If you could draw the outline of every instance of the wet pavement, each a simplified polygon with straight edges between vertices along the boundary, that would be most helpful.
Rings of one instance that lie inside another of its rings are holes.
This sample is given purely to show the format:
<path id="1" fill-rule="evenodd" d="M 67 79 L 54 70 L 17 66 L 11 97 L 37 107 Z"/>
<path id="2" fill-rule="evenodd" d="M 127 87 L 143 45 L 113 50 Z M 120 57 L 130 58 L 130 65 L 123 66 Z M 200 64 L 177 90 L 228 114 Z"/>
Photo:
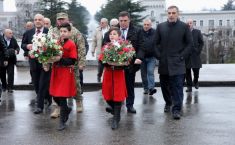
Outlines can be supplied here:
<path id="1" fill-rule="evenodd" d="M 50 119 L 49 115 L 51 110 L 50 108 L 45 110 L 42 115 L 33 115 L 33 107 L 29 106 L 29 102 L 36 94 L 32 91 L 14 91 L 11 95 L 7 92 L 3 93 L 3 99 L 0 108 L 0 145 L 230 145 L 234 144 L 235 140 L 234 136 L 235 132 L 235 89 L 232 87 L 202 87 L 197 91 L 193 90 L 193 92 L 184 94 L 183 116 L 181 120 L 177 121 L 173 120 L 170 114 L 163 113 L 164 101 L 162 97 L 161 91 L 158 87 L 158 92 L 152 97 L 144 95 L 141 88 L 135 88 L 136 95 L 135 106 L 137 110 L 137 115 L 127 114 L 124 106 L 122 109 L 120 127 L 118 130 L 112 131 L 110 127 L 111 119 L 111 115 L 105 112 L 106 105 L 102 98 L 100 90 L 96 91 L 84 92 L 84 112 L 79 114 L 75 113 L 75 106 L 73 106 L 73 110 L 66 130 L 61 132 L 55 131 L 58 124 L 58 119 Z"/>

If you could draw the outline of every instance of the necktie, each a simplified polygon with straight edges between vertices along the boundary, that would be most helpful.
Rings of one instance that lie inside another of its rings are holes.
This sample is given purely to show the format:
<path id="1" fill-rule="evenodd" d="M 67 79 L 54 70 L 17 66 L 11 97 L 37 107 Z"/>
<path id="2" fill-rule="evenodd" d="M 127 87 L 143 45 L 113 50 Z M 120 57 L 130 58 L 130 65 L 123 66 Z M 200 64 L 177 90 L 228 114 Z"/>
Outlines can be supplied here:
<path id="1" fill-rule="evenodd" d="M 125 39 L 125 30 L 127 29 L 122 29 L 122 35 L 121 36 L 124 41 Z"/>
<path id="2" fill-rule="evenodd" d="M 36 34 L 37 35 L 42 31 L 39 29 L 37 29 Z"/>

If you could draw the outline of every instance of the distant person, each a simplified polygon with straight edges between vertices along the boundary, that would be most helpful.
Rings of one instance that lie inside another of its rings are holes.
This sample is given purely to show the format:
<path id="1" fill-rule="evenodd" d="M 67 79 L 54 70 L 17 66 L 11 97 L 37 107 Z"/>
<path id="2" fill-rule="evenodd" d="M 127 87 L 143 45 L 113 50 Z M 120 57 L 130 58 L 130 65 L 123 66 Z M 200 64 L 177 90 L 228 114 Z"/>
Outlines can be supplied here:
<path id="1" fill-rule="evenodd" d="M 160 75 L 160 83 L 163 96 L 166 104 L 165 105 L 164 112 L 169 112 L 172 105 L 172 115 L 173 119 L 180 119 L 181 115 L 183 99 L 183 85 L 185 74 L 185 58 L 187 58 L 191 50 L 192 38 L 191 32 L 187 25 L 183 22 L 179 20 L 179 10 L 177 6 L 170 6 L 167 10 L 167 14 L 168 18 L 167 21 L 159 24 L 156 31 L 156 47 L 157 45 L 156 53 L 159 60 L 159 64 L 158 71 Z"/>
<path id="2" fill-rule="evenodd" d="M 17 59 L 16 55 L 19 54 L 20 49 L 16 39 L 13 37 L 13 33 L 11 29 L 5 29 L 3 34 L 4 42 L 7 47 L 6 51 L 7 51 L 9 57 L 8 60 L 8 65 L 4 67 L 0 68 L 0 75 L 2 83 L 3 90 L 4 92 L 7 88 L 8 90 L 8 92 L 11 93 L 13 92 L 14 80 L 14 68 L 16 64 L 17 60 Z"/>
<path id="3" fill-rule="evenodd" d="M 117 27 L 119 27 L 119 23 L 118 19 L 114 18 L 110 20 L 110 28 Z M 102 46 L 109 42 L 110 42 L 109 36 L 109 32 L 106 32 L 103 39 L 102 44 Z"/>
<path id="4" fill-rule="evenodd" d="M 33 22 L 29 21 L 27 23 L 26 21 L 25 27 L 26 31 L 27 31 L 33 28 L 34 26 Z M 32 85 L 33 84 L 32 77 L 32 73 L 30 69 L 31 82 L 30 80 L 29 84 Z M 24 55 L 25 59 L 29 61 L 29 58 L 27 54 L 25 52 Z M 25 33 L 27 32 L 24 32 L 22 39 L 25 37 Z M 23 49 L 23 48 L 22 47 L 22 49 Z"/>
<path id="5" fill-rule="evenodd" d="M 98 57 L 101 51 L 102 43 L 105 33 L 108 32 L 109 28 L 108 21 L 106 18 L 102 18 L 100 21 L 100 25 L 99 26 L 96 30 L 93 36 L 92 43 L 92 56 L 95 56 L 95 51 L 96 53 L 96 57 L 98 61 Z M 101 82 L 101 79 L 103 71 L 104 66 L 103 65 L 99 60 L 98 62 L 98 69 L 97 78 L 97 82 Z"/>
<path id="6" fill-rule="evenodd" d="M 51 26 L 51 20 L 49 18 L 45 17 L 44 20 L 44 27 L 49 29 L 49 30 L 54 28 Z"/>
<path id="7" fill-rule="evenodd" d="M 188 18 L 187 23 L 191 31 L 193 39 L 193 43 L 192 48 L 190 55 L 186 60 L 186 82 L 187 88 L 186 92 L 192 92 L 192 87 L 194 83 L 195 88 L 198 89 L 199 87 L 198 78 L 199 80 L 199 71 L 202 66 L 201 59 L 200 57 L 202 49 L 204 44 L 203 39 L 203 37 L 200 30 L 193 28 L 193 20 Z M 192 82 L 192 77 L 191 70 L 193 71 L 193 74 L 194 78 Z"/>
<path id="8" fill-rule="evenodd" d="M 29 30 L 33 28 L 34 26 L 33 22 L 29 21 L 25 24 L 26 31 L 27 30 Z"/>
<path id="9" fill-rule="evenodd" d="M 142 82 L 144 90 L 144 94 L 148 94 L 151 96 L 157 92 L 157 91 L 155 88 L 155 79 L 154 72 L 156 64 L 155 51 L 155 40 L 154 42 L 155 36 L 155 31 L 152 27 L 152 22 L 150 19 L 147 19 L 143 20 L 143 27 L 138 34 L 139 36 L 140 48 L 143 50 L 144 54 L 144 58 L 141 64 L 141 74 Z"/>

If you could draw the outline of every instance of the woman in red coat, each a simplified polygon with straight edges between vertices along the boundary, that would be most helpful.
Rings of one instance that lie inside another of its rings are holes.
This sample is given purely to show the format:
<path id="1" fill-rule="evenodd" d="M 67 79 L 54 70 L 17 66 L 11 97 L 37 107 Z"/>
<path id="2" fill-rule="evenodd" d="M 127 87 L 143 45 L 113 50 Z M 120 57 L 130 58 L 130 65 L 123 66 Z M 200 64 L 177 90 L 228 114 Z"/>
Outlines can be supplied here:
<path id="1" fill-rule="evenodd" d="M 126 98 L 127 96 L 127 91 L 126 87 L 124 70 L 124 66 L 115 66 L 110 64 L 106 64 L 103 66 L 105 66 L 102 84 L 102 92 L 103 96 L 106 101 L 111 107 L 112 108 L 106 108 L 106 111 L 112 114 L 113 114 L 113 119 L 111 127 L 113 129 L 117 129 L 120 119 L 120 114 L 122 103 Z M 117 28 L 111 28 L 109 31 L 109 37 L 111 41 L 110 43 L 112 43 L 116 41 L 120 38 L 121 33 L 119 29 Z"/>
<path id="2" fill-rule="evenodd" d="M 68 39 L 70 35 L 71 28 L 70 24 L 67 23 L 60 26 L 60 35 L 61 39 L 63 42 L 63 55 L 53 64 L 52 69 L 50 84 L 50 88 L 49 89 L 50 93 L 54 98 L 55 102 L 60 106 L 60 122 L 58 130 L 64 130 L 65 128 L 65 124 L 68 119 L 70 113 L 72 109 L 68 107 L 66 98 L 72 98 L 70 97 L 76 96 L 76 86 L 74 74 L 74 65 L 77 58 L 77 50 L 75 45 L 73 41 Z"/>

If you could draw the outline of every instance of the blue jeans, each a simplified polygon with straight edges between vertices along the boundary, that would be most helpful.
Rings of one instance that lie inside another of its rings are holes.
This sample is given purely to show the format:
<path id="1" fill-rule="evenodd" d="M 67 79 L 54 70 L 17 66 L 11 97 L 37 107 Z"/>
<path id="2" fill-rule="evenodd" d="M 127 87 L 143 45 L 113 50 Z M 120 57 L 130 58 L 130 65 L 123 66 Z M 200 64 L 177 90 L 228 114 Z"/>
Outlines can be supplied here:
<path id="1" fill-rule="evenodd" d="M 154 72 L 156 64 L 156 58 L 154 57 L 147 57 L 149 58 L 145 58 L 142 62 L 141 67 L 141 73 L 142 83 L 144 90 L 146 90 L 153 89 L 155 86 L 155 81 Z"/>
<path id="2" fill-rule="evenodd" d="M 173 105 L 172 110 L 172 112 L 179 111 L 181 111 L 183 102 L 183 88 L 184 74 L 180 75 L 176 75 L 172 76 L 166 75 L 160 75 L 160 83 L 162 91 L 163 96 L 166 103 L 166 105 L 170 106 Z"/>

